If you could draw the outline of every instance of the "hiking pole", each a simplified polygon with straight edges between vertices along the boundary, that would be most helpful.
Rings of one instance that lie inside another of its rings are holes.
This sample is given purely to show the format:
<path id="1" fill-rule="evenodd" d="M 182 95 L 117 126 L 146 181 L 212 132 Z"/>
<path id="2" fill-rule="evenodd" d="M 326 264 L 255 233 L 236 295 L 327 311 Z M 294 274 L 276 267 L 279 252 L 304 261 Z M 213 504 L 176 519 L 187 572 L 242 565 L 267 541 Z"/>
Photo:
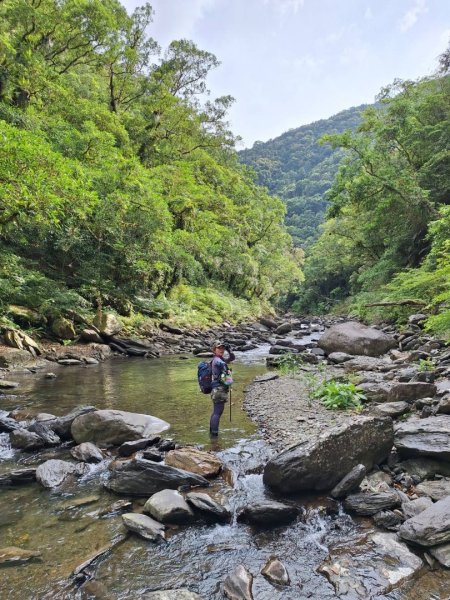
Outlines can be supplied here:
<path id="1" fill-rule="evenodd" d="M 229 419 L 231 423 L 232 417 L 232 409 L 231 405 L 232 397 L 231 388 L 230 386 L 229 399 L 229 412 L 230 410 Z"/>

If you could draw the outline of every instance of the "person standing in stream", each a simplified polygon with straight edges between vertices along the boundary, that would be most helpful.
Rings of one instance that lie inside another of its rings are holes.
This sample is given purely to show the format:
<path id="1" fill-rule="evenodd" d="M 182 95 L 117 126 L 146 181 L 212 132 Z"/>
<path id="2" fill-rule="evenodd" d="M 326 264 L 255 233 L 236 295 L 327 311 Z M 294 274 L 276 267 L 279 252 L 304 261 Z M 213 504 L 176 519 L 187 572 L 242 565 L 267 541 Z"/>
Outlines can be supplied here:
<path id="1" fill-rule="evenodd" d="M 212 376 L 211 380 L 212 384 L 211 398 L 213 405 L 213 409 L 210 420 L 210 437 L 217 437 L 219 432 L 219 426 L 220 418 L 224 410 L 225 404 L 228 400 L 230 387 L 232 383 L 231 371 L 228 366 L 231 362 L 235 360 L 235 355 L 231 350 L 229 345 L 219 340 L 213 342 L 212 349 L 214 356 L 211 364 Z M 227 352 L 227 358 L 224 358 L 225 352 Z"/>

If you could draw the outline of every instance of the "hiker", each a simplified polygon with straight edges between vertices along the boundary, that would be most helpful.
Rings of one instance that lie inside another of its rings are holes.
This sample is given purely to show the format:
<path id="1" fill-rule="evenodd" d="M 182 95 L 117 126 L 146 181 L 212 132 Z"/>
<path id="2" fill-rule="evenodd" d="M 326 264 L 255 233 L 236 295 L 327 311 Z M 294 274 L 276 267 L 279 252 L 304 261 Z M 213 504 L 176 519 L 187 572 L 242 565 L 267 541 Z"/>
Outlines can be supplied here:
<path id="1" fill-rule="evenodd" d="M 211 365 L 212 372 L 211 385 L 212 389 L 211 393 L 211 397 L 213 404 L 213 410 L 210 420 L 210 435 L 214 437 L 218 436 L 219 424 L 220 418 L 224 410 L 225 403 L 228 401 L 229 390 L 232 382 L 231 372 L 227 365 L 235 359 L 235 355 L 231 350 L 229 345 L 219 340 L 213 342 L 212 349 L 214 356 Z M 223 358 L 226 351 L 227 353 L 227 358 Z"/>

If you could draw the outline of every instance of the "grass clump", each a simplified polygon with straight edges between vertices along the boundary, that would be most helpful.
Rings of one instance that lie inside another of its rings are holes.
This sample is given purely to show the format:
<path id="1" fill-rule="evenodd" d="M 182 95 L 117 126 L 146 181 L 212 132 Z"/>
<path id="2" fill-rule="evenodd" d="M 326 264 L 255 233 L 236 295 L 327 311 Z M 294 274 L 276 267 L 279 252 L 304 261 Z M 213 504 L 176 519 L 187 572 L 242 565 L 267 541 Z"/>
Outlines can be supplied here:
<path id="1" fill-rule="evenodd" d="M 354 410 L 360 413 L 363 407 L 362 402 L 367 399 L 360 389 L 357 388 L 355 384 L 347 381 L 340 381 L 335 379 L 331 379 L 322 383 L 314 394 L 314 397 L 319 399 L 327 409 L 344 410 Z"/>

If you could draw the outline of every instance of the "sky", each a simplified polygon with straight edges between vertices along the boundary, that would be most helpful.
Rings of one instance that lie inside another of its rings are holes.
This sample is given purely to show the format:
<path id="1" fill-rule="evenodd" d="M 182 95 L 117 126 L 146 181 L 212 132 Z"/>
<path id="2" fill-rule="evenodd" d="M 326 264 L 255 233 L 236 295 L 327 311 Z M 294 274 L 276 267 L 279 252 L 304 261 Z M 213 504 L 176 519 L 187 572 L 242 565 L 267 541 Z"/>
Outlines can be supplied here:
<path id="1" fill-rule="evenodd" d="M 191 39 L 200 49 L 213 52 L 222 64 L 208 76 L 211 98 L 231 94 L 236 100 L 228 115 L 233 133 L 243 138 L 238 149 L 252 146 L 256 140 L 263 141 L 279 136 L 286 131 L 333 115 L 346 108 L 373 102 L 380 89 L 397 79 L 414 79 L 431 74 L 436 69 L 438 56 L 446 49 L 450 39 L 450 0 L 149 0 L 156 14 L 148 32 L 164 49 L 174 39 Z M 137 0 L 121 0 L 129 12 L 144 2 Z"/>

